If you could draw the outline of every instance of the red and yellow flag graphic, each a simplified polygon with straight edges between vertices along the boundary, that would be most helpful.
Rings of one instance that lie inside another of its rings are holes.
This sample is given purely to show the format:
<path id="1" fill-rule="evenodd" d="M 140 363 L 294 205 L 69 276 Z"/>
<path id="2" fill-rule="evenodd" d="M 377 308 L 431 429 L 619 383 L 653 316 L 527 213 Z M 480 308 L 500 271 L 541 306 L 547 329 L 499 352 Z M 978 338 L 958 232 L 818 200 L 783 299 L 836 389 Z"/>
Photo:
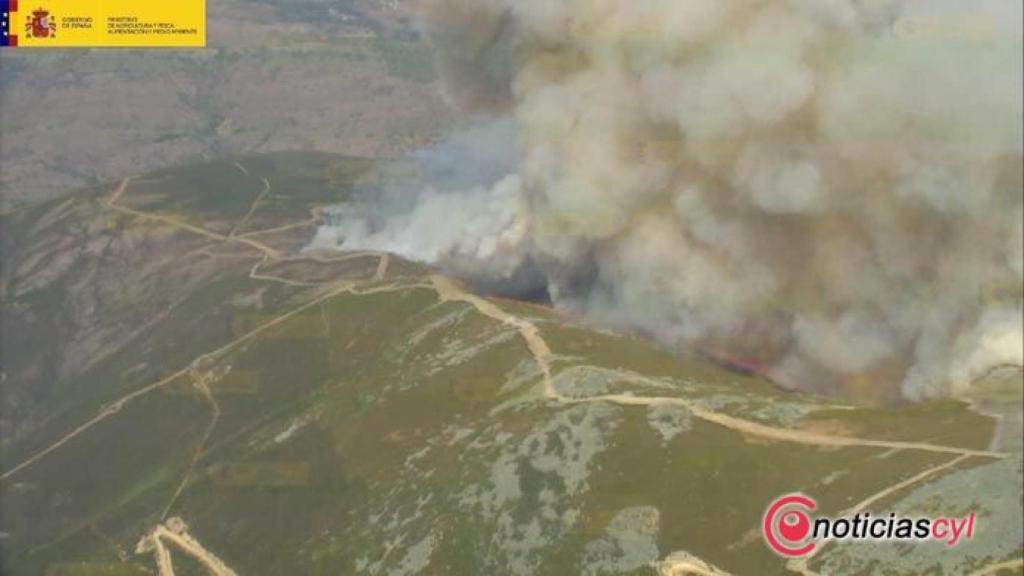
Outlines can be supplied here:
<path id="1" fill-rule="evenodd" d="M 2 46 L 35 47 L 203 47 L 206 41 L 206 25 L 205 0 L 35 0 L 30 3 L 23 0 L 0 0 L 0 26 L 2 30 Z"/>

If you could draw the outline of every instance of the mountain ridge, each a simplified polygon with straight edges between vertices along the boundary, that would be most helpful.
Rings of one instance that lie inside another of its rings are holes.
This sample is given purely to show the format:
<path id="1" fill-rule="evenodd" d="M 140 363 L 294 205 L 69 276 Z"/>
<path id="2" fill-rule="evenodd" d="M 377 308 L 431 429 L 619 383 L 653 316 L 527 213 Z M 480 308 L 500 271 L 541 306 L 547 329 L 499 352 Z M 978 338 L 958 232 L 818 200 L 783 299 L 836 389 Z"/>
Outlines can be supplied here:
<path id="1" fill-rule="evenodd" d="M 756 525 L 771 498 L 796 489 L 813 493 L 825 511 L 911 505 L 923 490 L 945 508 L 961 509 L 973 494 L 934 493 L 934 483 L 989 482 L 992 492 L 972 502 L 999 531 L 984 531 L 963 557 L 909 554 L 893 568 L 900 575 L 931 567 L 963 573 L 1019 561 L 1019 535 L 1007 526 L 1020 492 L 1020 456 L 1014 447 L 990 446 L 996 422 L 954 399 L 907 407 L 871 408 L 781 391 L 758 377 L 731 372 L 699 356 L 674 354 L 638 337 L 597 329 L 534 305 L 480 296 L 424 266 L 386 254 L 304 252 L 322 207 L 394 174 L 389 164 L 322 154 L 282 153 L 165 169 L 2 216 L 5 260 L 2 296 L 5 340 L 5 421 L 2 474 L 4 569 L 20 574 L 198 573 L 210 558 L 162 542 L 186 534 L 233 573 L 522 574 L 787 573 L 787 566 L 758 541 Z M 870 565 L 873 553 L 838 543 L 796 569 L 809 573 Z M 36 368 L 48 361 L 59 368 L 46 374 Z"/>

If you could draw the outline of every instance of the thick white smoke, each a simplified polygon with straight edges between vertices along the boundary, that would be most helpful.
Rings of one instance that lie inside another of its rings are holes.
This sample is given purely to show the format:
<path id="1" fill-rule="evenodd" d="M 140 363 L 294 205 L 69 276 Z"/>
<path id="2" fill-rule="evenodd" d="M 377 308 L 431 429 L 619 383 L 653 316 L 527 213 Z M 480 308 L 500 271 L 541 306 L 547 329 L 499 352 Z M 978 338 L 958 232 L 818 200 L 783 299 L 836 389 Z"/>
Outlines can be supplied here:
<path id="1" fill-rule="evenodd" d="M 350 248 L 383 248 L 427 260 L 489 286 L 544 284 L 555 305 L 621 326 L 646 330 L 667 341 L 723 351 L 766 364 L 782 384 L 871 400 L 916 399 L 955 393 L 996 364 L 1024 364 L 1022 333 L 1022 99 L 1022 2 L 1013 0 L 434 0 L 424 20 L 450 100 L 462 109 L 505 117 L 492 128 L 477 130 L 471 154 L 448 158 L 476 163 L 481 150 L 509 149 L 508 170 L 454 187 L 433 183 L 397 202 L 368 199 L 343 209 L 318 240 Z"/>

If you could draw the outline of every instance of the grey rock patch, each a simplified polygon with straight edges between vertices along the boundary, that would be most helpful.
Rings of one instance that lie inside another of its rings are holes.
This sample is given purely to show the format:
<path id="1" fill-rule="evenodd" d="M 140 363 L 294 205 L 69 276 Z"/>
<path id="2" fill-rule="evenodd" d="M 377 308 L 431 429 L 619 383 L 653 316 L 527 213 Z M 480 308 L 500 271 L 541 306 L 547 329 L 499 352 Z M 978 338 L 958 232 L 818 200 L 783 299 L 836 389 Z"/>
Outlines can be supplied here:
<path id="1" fill-rule="evenodd" d="M 407 548 L 405 554 L 399 563 L 388 573 L 396 576 L 410 576 L 419 573 L 429 566 L 434 545 L 432 533 L 428 533 L 425 538 Z"/>
<path id="2" fill-rule="evenodd" d="M 525 576 L 537 572 L 544 548 L 561 539 L 573 526 L 580 515 L 573 505 L 573 497 L 586 491 L 592 462 L 608 445 L 607 435 L 615 429 L 622 411 L 620 407 L 602 403 L 587 403 L 561 409 L 548 420 L 522 435 L 506 439 L 504 443 L 491 443 L 499 451 L 494 457 L 488 481 L 464 489 L 458 496 L 458 503 L 461 508 L 493 523 L 494 529 L 489 544 L 488 564 L 503 572 Z"/>
<path id="3" fill-rule="evenodd" d="M 633 372 L 584 365 L 567 368 L 558 372 L 553 379 L 553 386 L 563 395 L 575 398 L 584 398 L 614 393 L 621 393 L 626 389 L 634 389 L 638 387 L 662 389 L 675 389 L 673 383 L 650 378 Z"/>
<path id="4" fill-rule="evenodd" d="M 1009 458 L 998 462 L 952 473 L 918 488 L 890 508 L 902 516 L 942 516 L 960 518 L 972 512 L 976 514 L 977 532 L 972 540 L 959 542 L 953 554 L 943 543 L 930 540 L 909 542 L 884 541 L 872 542 L 840 542 L 824 550 L 815 571 L 826 574 L 867 573 L 875 566 L 885 566 L 895 574 L 968 574 L 996 561 L 1007 559 L 1018 553 L 1024 533 L 1020 520 L 1022 484 L 1022 464 L 1019 458 Z"/>
<path id="5" fill-rule="evenodd" d="M 822 409 L 822 407 L 814 404 L 782 401 L 774 401 L 758 407 L 749 413 L 757 420 L 790 426 L 802 420 L 809 415 Z"/>
<path id="6" fill-rule="evenodd" d="M 531 357 L 522 359 L 506 376 L 506 379 L 500 390 L 500 394 L 506 394 L 514 392 L 520 389 L 524 384 L 542 377 L 542 371 L 536 360 Z"/>
<path id="7" fill-rule="evenodd" d="M 650 407 L 647 413 L 647 420 L 650 426 L 661 436 L 663 444 L 667 444 L 679 434 L 690 430 L 692 423 L 690 411 L 681 406 L 667 405 L 658 405 Z"/>
<path id="8" fill-rule="evenodd" d="M 608 574 L 618 574 L 638 569 L 657 560 L 658 556 L 657 538 L 660 527 L 660 514 L 657 508 L 650 506 L 638 506 L 621 510 L 613 517 L 606 529 L 606 537 L 587 543 L 582 560 L 582 573 L 586 576 L 596 576 Z"/>

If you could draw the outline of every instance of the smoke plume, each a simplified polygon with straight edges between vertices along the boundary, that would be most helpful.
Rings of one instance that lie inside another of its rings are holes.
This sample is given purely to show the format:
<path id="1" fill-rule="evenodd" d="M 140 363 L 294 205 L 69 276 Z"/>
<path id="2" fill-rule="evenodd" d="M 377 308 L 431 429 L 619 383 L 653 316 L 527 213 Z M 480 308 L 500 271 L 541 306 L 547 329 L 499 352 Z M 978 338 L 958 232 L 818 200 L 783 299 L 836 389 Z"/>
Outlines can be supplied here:
<path id="1" fill-rule="evenodd" d="M 1022 137 L 1022 3 L 1015 0 L 435 0 L 428 4 L 422 26 L 435 49 L 446 96 L 453 105 L 482 119 L 478 127 L 418 156 L 429 173 L 418 188 L 377 191 L 338 209 L 316 242 L 348 248 L 381 248 L 435 263 L 490 290 L 548 295 L 555 306 L 616 326 L 644 331 L 663 340 L 759 362 L 783 385 L 874 401 L 954 395 L 996 365 L 1024 363 L 1022 336 Z"/>

